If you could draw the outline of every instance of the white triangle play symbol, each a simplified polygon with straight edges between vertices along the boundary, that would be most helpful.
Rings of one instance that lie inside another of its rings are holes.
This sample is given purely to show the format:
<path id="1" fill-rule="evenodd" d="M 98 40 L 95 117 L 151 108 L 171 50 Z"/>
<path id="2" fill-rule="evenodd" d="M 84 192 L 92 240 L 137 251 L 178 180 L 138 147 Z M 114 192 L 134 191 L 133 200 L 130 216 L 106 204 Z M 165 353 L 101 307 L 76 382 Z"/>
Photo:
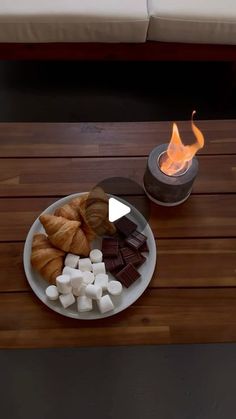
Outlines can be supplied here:
<path id="1" fill-rule="evenodd" d="M 112 222 L 113 222 L 126 215 L 131 212 L 131 208 L 114 198 L 109 198 L 109 221 Z"/>

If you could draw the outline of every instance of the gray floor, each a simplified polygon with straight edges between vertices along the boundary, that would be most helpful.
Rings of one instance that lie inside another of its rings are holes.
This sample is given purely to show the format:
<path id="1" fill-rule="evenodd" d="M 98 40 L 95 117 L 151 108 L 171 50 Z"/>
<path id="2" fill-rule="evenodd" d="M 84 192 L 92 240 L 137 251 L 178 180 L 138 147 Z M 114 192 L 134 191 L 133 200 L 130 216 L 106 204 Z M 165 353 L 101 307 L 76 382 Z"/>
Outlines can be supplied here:
<path id="1" fill-rule="evenodd" d="M 0 365 L 2 389 L 0 398 L 2 418 L 26 419 L 31 418 L 37 419 L 50 418 L 64 419 L 71 417 L 105 419 L 133 418 L 140 419 L 235 419 L 236 345 L 182 345 L 180 346 L 94 348 L 59 350 L 33 350 L 5 351 L 0 352 Z"/>
<path id="2" fill-rule="evenodd" d="M 4 419 L 61 419 L 75 417 L 110 419 L 130 418 L 145 419 L 236 419 L 235 389 L 236 359 L 236 344 L 226 345 L 192 345 L 145 347 L 102 348 L 55 350 L 36 350 L 0 351 L 0 375 L 1 379 L 0 406 L 0 417 Z M 198 109 L 198 119 L 236 118 L 236 102 L 235 73 L 232 65 L 225 63 L 137 63 L 130 64 L 118 63 L 40 63 L 0 62 L 0 121 L 123 121 L 189 119 L 192 109 Z"/>

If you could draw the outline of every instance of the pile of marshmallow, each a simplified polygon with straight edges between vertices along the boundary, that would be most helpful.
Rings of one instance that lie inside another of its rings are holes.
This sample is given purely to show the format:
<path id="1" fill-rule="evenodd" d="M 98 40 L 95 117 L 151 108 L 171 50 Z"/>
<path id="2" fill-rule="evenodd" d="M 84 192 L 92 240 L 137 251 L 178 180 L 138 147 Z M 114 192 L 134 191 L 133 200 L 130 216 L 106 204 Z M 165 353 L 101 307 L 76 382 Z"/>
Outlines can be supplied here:
<path id="1" fill-rule="evenodd" d="M 77 306 L 78 312 L 87 312 L 93 310 L 93 301 L 96 301 L 98 308 L 101 313 L 105 313 L 114 309 L 114 305 L 110 295 L 117 296 L 121 294 L 122 290 L 122 284 L 118 281 L 113 280 L 109 281 L 108 275 L 106 273 L 105 264 L 103 261 L 103 253 L 98 249 L 92 249 L 88 258 L 81 258 L 79 256 L 69 253 L 65 259 L 65 266 L 61 275 L 56 278 L 56 285 L 51 285 L 46 288 L 46 295 L 49 300 L 55 300 L 59 299 L 62 305 L 65 309 L 75 303 L 77 297 Z"/>

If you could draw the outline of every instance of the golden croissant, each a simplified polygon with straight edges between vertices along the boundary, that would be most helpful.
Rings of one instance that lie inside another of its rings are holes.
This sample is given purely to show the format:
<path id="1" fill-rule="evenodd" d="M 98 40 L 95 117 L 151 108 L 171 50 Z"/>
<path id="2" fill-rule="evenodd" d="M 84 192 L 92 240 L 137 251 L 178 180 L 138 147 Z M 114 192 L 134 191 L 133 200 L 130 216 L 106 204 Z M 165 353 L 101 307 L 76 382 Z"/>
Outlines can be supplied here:
<path id="1" fill-rule="evenodd" d="M 117 232 L 113 223 L 109 222 L 108 217 L 108 198 L 106 194 L 101 187 L 95 187 L 91 192 L 82 195 L 70 201 L 66 204 L 55 211 L 54 215 L 61 216 L 70 220 L 79 221 L 81 222 L 81 227 L 89 241 L 93 240 L 96 235 L 102 235 L 106 234 L 111 235 Z"/>
<path id="2" fill-rule="evenodd" d="M 31 261 L 32 266 L 47 280 L 54 285 L 57 276 L 61 275 L 64 264 L 64 260 L 65 254 L 62 250 L 56 249 L 49 241 L 47 237 L 43 234 L 35 234 L 33 238 L 32 246 Z"/>
<path id="3" fill-rule="evenodd" d="M 79 210 L 80 201 L 80 197 L 78 197 L 69 202 L 61 207 L 57 208 L 55 212 L 54 211 L 54 215 L 59 216 L 61 216 L 69 220 L 78 221 L 82 222 L 81 223 L 81 228 L 84 232 L 89 242 L 93 240 L 94 239 L 96 235 L 94 231 L 86 224 L 80 214 L 80 208 Z"/>
<path id="4" fill-rule="evenodd" d="M 108 217 L 108 198 L 106 194 L 101 187 L 95 187 L 91 192 L 73 200 L 70 203 L 71 206 L 79 208 L 80 217 L 83 226 L 84 224 L 98 235 L 102 235 L 107 234 L 111 235 L 115 233 L 116 229 L 113 223 L 109 222 Z"/>
<path id="5" fill-rule="evenodd" d="M 63 217 L 59 217 L 54 215 L 44 214 L 39 217 L 40 221 L 44 227 L 46 232 L 48 236 L 49 241 L 56 247 L 66 252 L 68 252 L 83 256 L 88 256 L 90 249 L 89 243 L 85 234 L 80 226 L 82 224 L 78 221 L 69 220 Z"/>

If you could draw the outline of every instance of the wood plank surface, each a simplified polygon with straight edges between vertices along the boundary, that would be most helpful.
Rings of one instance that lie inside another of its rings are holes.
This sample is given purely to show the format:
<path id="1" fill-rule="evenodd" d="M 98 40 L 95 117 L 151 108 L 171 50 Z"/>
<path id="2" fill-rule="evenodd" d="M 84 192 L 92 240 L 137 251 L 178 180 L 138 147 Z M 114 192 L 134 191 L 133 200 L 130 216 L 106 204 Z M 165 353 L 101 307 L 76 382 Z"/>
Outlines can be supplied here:
<path id="1" fill-rule="evenodd" d="M 104 158 L 102 164 L 100 158 L 46 158 L 24 159 L 0 159 L 0 196 L 47 196 L 54 195 L 63 196 L 82 191 L 88 191 L 95 185 L 105 179 L 122 176 L 133 180 L 141 185 L 147 162 L 147 158 L 139 157 L 131 158 Z M 193 193 L 236 193 L 236 155 L 227 155 L 225 156 L 199 156 L 199 173 L 194 184 Z M 120 193 L 119 186 L 113 185 L 113 194 Z M 128 192 L 131 194 L 136 192 L 132 188 Z"/>
<path id="2" fill-rule="evenodd" d="M 213 287 L 227 287 L 236 286 L 236 239 L 191 239 L 187 240 L 181 239 L 171 239 L 169 240 L 161 239 L 157 241 L 157 262 L 156 269 L 150 284 L 150 288 Z M 26 279 L 23 267 L 23 254 L 24 242 L 19 243 L 0 243 L 0 264 L 1 268 L 0 285 L 0 292 L 30 291 L 30 288 Z"/>
<path id="3" fill-rule="evenodd" d="M 230 342 L 236 340 L 236 288 L 224 288 L 222 289 L 189 289 L 147 290 L 134 305 L 121 313 L 104 320 L 86 322 L 67 318 L 52 311 L 46 307 L 31 293 L 0 293 L 0 348 L 15 347 L 48 347 L 100 345 L 152 344 L 163 343 L 226 342 Z M 9 306 L 15 309 L 9 310 Z"/>
<path id="4" fill-rule="evenodd" d="M 156 238 L 187 238 L 210 237 L 236 237 L 236 194 L 228 195 L 193 195 L 182 205 L 175 207 L 161 207 L 151 203 L 150 208 L 150 216 L 149 223 Z M 46 198 L 14 198 L 8 199 L 4 198 L 0 199 L 0 241 L 24 241 L 32 224 L 44 209 L 57 200 L 54 196 Z M 143 198 L 139 196 L 125 196 L 126 200 L 139 208 L 143 202 Z"/>
<path id="5" fill-rule="evenodd" d="M 168 142 L 171 138 L 172 122 L 131 122 L 127 123 L 9 123 L 0 123 L 0 157 L 74 157 L 85 156 L 89 157 L 98 156 L 102 157 L 107 156 L 142 156 L 147 155 L 156 145 Z M 236 120 L 219 120 L 217 121 L 196 121 L 197 125 L 201 128 L 205 137 L 205 146 L 200 152 L 200 154 L 229 154 L 236 153 Z M 182 138 L 184 143 L 192 142 L 194 137 L 191 131 L 190 121 L 179 121 L 178 124 Z"/>
<path id="6" fill-rule="evenodd" d="M 74 320 L 58 315 L 40 302 L 31 290 L 24 275 L 22 259 L 25 238 L 32 224 L 40 213 L 59 198 L 69 194 L 87 190 L 103 179 L 124 176 L 141 184 L 149 152 L 157 145 L 170 140 L 172 122 L 51 124 L 31 123 L 0 123 L 0 348 L 64 347 L 68 346 L 213 342 L 230 342 L 236 339 L 236 121 L 222 121 L 197 121 L 205 136 L 206 144 L 199 154 L 199 173 L 191 196 L 183 205 L 171 208 L 157 206 L 151 203 L 149 222 L 157 241 L 157 264 L 155 272 L 147 290 L 131 307 L 115 316 L 99 321 L 90 322 Z M 128 188 L 125 192 L 125 199 L 140 209 L 144 203 L 142 191 Z M 193 139 L 189 121 L 180 121 L 179 126 L 184 143 L 190 143 Z M 122 196 L 122 188 L 118 185 L 112 193 Z"/>

